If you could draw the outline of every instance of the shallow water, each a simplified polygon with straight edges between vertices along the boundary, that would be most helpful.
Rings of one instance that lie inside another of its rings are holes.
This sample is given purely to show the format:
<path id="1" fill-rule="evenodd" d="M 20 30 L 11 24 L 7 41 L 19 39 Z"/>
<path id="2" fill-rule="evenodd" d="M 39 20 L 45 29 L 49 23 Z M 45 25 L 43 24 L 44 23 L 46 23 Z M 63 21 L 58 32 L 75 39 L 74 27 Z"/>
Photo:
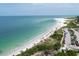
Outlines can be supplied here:
<path id="1" fill-rule="evenodd" d="M 5 55 L 6 52 L 7 54 L 10 50 L 15 48 L 19 46 L 24 42 L 27 41 L 28 42 L 29 41 L 34 37 L 40 34 L 45 31 L 52 26 L 55 25 L 56 21 L 57 20 L 52 19 L 55 17 L 49 16 L 38 16 L 40 17 L 36 16 L 37 17 L 33 16 L 0 16 L 0 55 Z"/>

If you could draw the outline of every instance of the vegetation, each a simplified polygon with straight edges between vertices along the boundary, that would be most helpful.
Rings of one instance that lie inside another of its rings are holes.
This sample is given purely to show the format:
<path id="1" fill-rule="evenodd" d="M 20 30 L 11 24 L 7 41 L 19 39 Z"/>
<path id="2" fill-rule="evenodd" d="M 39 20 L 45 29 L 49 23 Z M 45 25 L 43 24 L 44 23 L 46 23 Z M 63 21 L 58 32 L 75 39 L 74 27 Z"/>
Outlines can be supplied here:
<path id="1" fill-rule="evenodd" d="M 52 53 L 53 55 L 53 52 L 55 56 L 76 56 L 78 52 L 77 51 L 69 50 L 60 52 L 57 50 L 59 50 L 61 46 L 60 42 L 63 36 L 63 32 L 62 28 L 60 29 L 55 31 L 53 35 L 52 35 L 47 39 L 46 39 L 43 41 L 42 41 L 36 45 L 29 49 L 26 49 L 26 51 L 21 51 L 21 53 L 16 56 L 28 56 L 33 55 L 38 52 L 41 52 L 42 51 L 45 56 L 46 54 L 46 56 L 50 54 Z M 72 19 L 70 20 L 66 20 L 68 21 L 64 23 L 67 24 L 66 28 L 73 28 L 78 27 L 76 24 L 76 19 L 78 22 L 79 18 L 79 17 L 71 17 L 67 19 Z M 72 30 L 68 30 L 71 32 L 71 36 L 74 36 L 74 32 Z M 70 41 L 74 42 L 74 39 L 77 37 L 73 37 L 75 38 Z M 56 52 L 58 53 L 54 53 L 54 51 Z M 65 28 L 64 26 L 63 28 Z M 63 40 L 63 42 L 64 42 L 64 41 Z M 50 52 L 51 50 L 51 53 Z"/>
<path id="2" fill-rule="evenodd" d="M 78 24 L 79 22 L 79 16 L 75 16 L 77 17 L 75 19 Z"/>
<path id="3" fill-rule="evenodd" d="M 75 17 L 71 17 L 67 19 L 72 19 L 70 20 L 66 20 L 68 21 L 64 23 L 67 24 L 66 28 L 69 28 L 69 30 L 71 37 L 71 44 L 75 44 L 73 43 L 77 42 L 76 39 L 76 34 L 75 36 L 73 30 L 70 29 L 71 28 L 78 28 L 79 26 L 77 25 L 79 22 L 79 16 Z M 59 52 L 56 54 L 54 55 L 57 56 L 77 56 L 77 55 L 79 52 L 79 51 L 71 50 L 67 50 L 65 51 Z M 64 27 L 64 28 L 65 28 L 66 27 Z"/>
<path id="4" fill-rule="evenodd" d="M 39 44 L 29 49 L 28 49 L 25 51 L 23 52 L 22 50 L 21 54 L 16 55 L 18 56 L 28 56 L 32 55 L 37 52 L 40 51 L 46 51 L 52 49 L 52 45 L 50 46 L 44 43 L 43 44 Z"/>
<path id="5" fill-rule="evenodd" d="M 75 35 L 73 30 L 69 29 L 70 34 L 71 38 L 71 45 L 75 45 L 77 41 L 76 39 L 76 35 Z"/>
<path id="6" fill-rule="evenodd" d="M 76 17 L 70 17 L 67 19 L 71 19 L 66 21 L 67 26 L 65 27 L 70 28 L 78 28 L 79 26 L 76 25 L 79 24 L 79 16 L 74 16 Z"/>
<path id="7" fill-rule="evenodd" d="M 63 38 L 63 33 L 62 28 L 56 31 L 55 32 L 54 34 L 49 37 L 53 37 L 51 38 L 55 39 L 58 41 L 61 41 L 62 36 Z"/>
<path id="8" fill-rule="evenodd" d="M 74 31 L 70 29 L 67 30 L 69 31 L 71 36 L 74 36 Z"/>
<path id="9" fill-rule="evenodd" d="M 65 19 L 76 19 L 77 16 L 71 16 L 70 18 L 70 16 Z"/>
<path id="10" fill-rule="evenodd" d="M 48 51 L 51 51 L 52 54 L 54 50 L 59 51 L 57 50 L 61 47 L 60 42 L 63 35 L 62 36 L 63 31 L 62 33 L 62 28 L 58 30 L 54 32 L 55 33 L 48 38 L 48 39 L 43 42 L 39 43 L 31 48 L 30 49 L 26 49 L 26 51 L 21 51 L 21 53 L 16 56 L 29 56 L 34 54 L 40 51 L 43 51 L 45 55 L 48 55 L 49 54 Z"/>
<path id="11" fill-rule="evenodd" d="M 70 50 L 66 51 L 59 52 L 54 56 L 76 56 L 77 55 L 77 51 Z"/>
<path id="12" fill-rule="evenodd" d="M 72 21 L 70 21 L 67 25 L 68 28 L 74 28 L 78 26 L 76 24 L 73 19 Z"/>
<path id="13" fill-rule="evenodd" d="M 58 42 L 54 44 L 53 47 L 54 50 L 58 50 L 61 46 L 59 42 Z"/>

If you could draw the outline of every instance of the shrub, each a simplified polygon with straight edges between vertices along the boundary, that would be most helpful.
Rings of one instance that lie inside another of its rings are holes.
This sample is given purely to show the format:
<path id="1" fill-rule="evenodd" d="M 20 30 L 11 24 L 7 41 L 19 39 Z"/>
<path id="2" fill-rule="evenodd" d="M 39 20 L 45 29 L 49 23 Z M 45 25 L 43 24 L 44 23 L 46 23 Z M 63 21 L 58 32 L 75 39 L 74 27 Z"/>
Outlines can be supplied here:
<path id="1" fill-rule="evenodd" d="M 54 44 L 53 47 L 54 50 L 58 50 L 61 46 L 62 45 L 58 42 Z"/>
<path id="2" fill-rule="evenodd" d="M 76 56 L 77 54 L 77 52 L 72 50 L 68 50 L 68 51 L 63 52 L 65 51 L 59 52 L 54 56 Z"/>

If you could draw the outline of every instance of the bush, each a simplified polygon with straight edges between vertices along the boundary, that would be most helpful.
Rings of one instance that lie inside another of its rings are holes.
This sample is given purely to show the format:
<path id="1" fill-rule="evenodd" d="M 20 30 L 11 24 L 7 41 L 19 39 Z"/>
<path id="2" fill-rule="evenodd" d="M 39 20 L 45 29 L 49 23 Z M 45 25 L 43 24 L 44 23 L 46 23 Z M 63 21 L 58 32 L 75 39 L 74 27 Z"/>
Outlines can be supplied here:
<path id="1" fill-rule="evenodd" d="M 77 26 L 75 22 L 74 24 L 74 21 L 70 21 L 67 25 L 67 27 L 72 28 L 76 27 Z"/>
<path id="2" fill-rule="evenodd" d="M 63 36 L 62 32 L 59 32 L 55 31 L 53 35 L 49 36 L 52 38 L 58 40 L 56 41 L 61 41 L 61 39 Z"/>
<path id="3" fill-rule="evenodd" d="M 69 56 L 76 56 L 77 54 L 77 52 L 72 50 L 68 50 L 70 51 L 66 51 L 66 54 Z"/>
<path id="4" fill-rule="evenodd" d="M 44 43 L 42 44 L 40 44 L 33 47 L 29 49 L 28 49 L 25 51 L 23 52 L 22 50 L 21 54 L 16 55 L 18 56 L 28 56 L 32 55 L 37 52 L 40 51 L 46 51 L 54 48 L 53 47 L 52 45 L 48 45 Z"/>
<path id="5" fill-rule="evenodd" d="M 54 50 L 58 50 L 61 46 L 62 45 L 58 42 L 54 44 L 53 47 Z"/>
<path id="6" fill-rule="evenodd" d="M 60 28 L 59 30 L 54 32 L 54 34 L 49 37 L 56 39 L 55 42 L 55 44 L 52 44 L 52 42 L 49 42 L 50 40 L 43 42 L 40 44 L 38 44 L 29 49 L 27 49 L 27 50 L 23 52 L 23 51 L 19 54 L 16 56 L 28 56 L 32 55 L 37 52 L 40 51 L 45 51 L 46 56 L 49 50 L 58 50 L 60 47 L 61 46 L 60 43 L 62 36 L 63 36 L 62 31 Z"/>
<path id="7" fill-rule="evenodd" d="M 77 52 L 72 50 L 68 50 L 68 51 L 63 52 L 65 51 L 59 52 L 54 56 L 76 56 L 77 54 Z"/>

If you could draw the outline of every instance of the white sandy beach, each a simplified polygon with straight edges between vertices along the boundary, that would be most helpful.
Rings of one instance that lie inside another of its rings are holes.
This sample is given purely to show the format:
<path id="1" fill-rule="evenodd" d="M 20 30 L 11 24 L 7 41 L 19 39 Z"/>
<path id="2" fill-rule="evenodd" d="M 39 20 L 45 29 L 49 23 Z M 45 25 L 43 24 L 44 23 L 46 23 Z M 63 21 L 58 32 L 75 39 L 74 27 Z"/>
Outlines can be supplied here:
<path id="1" fill-rule="evenodd" d="M 25 51 L 27 49 L 25 48 L 30 48 L 34 46 L 34 44 L 38 43 L 42 40 L 47 39 L 50 35 L 54 33 L 54 31 L 59 29 L 64 26 L 65 26 L 64 22 L 66 22 L 64 21 L 68 19 L 62 18 L 55 18 L 55 20 L 59 20 L 58 21 L 55 26 L 54 25 L 51 29 L 50 27 L 49 30 L 34 38 L 30 41 L 28 43 L 24 43 L 22 46 L 15 49 L 13 49 L 11 54 L 7 54 L 10 56 L 19 54 L 21 51 Z"/>

